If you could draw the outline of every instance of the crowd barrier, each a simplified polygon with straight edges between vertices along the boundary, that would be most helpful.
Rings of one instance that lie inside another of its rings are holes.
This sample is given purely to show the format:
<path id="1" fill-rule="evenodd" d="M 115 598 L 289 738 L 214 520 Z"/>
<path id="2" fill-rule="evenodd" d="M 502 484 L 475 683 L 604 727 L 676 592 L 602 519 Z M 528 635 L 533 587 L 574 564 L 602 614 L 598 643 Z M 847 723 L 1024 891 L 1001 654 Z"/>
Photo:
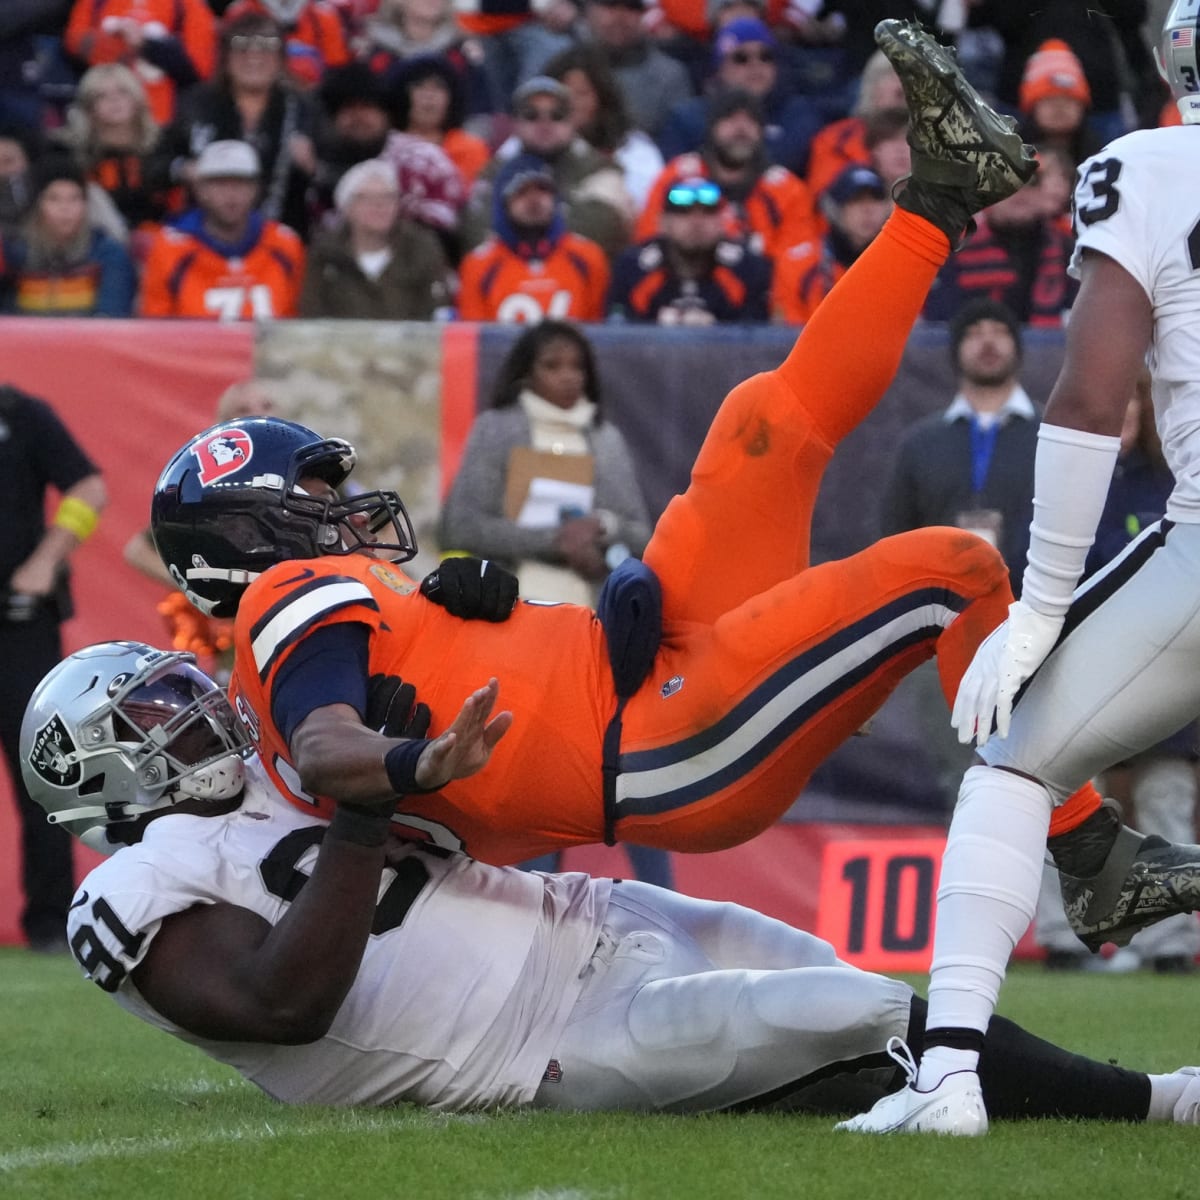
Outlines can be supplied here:
<path id="1" fill-rule="evenodd" d="M 162 591 L 123 563 L 120 552 L 129 536 L 146 525 L 153 482 L 171 452 L 212 419 L 214 400 L 228 383 L 253 374 L 269 382 L 283 415 L 354 442 L 361 452 L 357 477 L 369 487 L 394 487 L 405 496 L 423 549 L 412 570 L 422 574 L 438 560 L 435 530 L 439 502 L 458 462 L 467 433 L 517 329 L 495 326 L 293 321 L 251 326 L 139 321 L 63 321 L 10 318 L 0 321 L 0 379 L 48 399 L 103 470 L 111 497 L 97 533 L 73 558 L 78 615 L 64 628 L 68 649 L 106 638 L 134 638 L 162 644 L 166 631 L 155 609 Z M 944 822 L 946 798 L 931 787 L 932 772 L 911 704 L 899 695 L 883 709 L 868 738 L 855 738 L 818 771 L 781 826 L 749 847 L 692 863 L 675 856 L 682 890 L 757 903 L 782 918 L 813 923 L 818 886 L 841 887 L 844 894 L 821 910 L 841 913 L 835 939 L 850 952 L 867 945 L 865 962 L 893 964 L 924 954 L 921 925 L 930 851 Z M 690 465 L 720 400 L 738 381 L 781 362 L 795 334 L 787 327 L 668 329 L 605 325 L 587 328 L 597 353 L 607 414 L 622 428 L 633 450 L 641 483 L 655 516 L 686 485 Z M 865 547 L 878 536 L 878 500 L 899 440 L 911 421 L 948 403 L 954 386 L 944 327 L 931 325 L 914 330 L 896 379 L 878 407 L 839 449 L 822 485 L 812 540 L 814 562 L 840 557 Z M 1 776 L 0 943 L 17 941 L 16 819 Z M 1035 400 L 1044 401 L 1061 361 L 1062 339 L 1058 333 L 1029 331 L 1021 380 Z M 871 858 L 829 856 L 828 846 L 861 824 L 858 837 L 921 840 L 921 853 Z M 625 871 L 619 851 L 571 851 L 567 865 Z M 875 894 L 902 898 L 903 927 L 888 928 L 896 912 L 880 908 Z M 728 530 L 728 569 L 737 570 L 737 529 Z M 872 313 L 861 314 L 863 353 L 872 345 Z M 881 878 L 868 897 L 866 884 L 875 869 Z M 95 861 L 80 851 L 80 870 Z"/>

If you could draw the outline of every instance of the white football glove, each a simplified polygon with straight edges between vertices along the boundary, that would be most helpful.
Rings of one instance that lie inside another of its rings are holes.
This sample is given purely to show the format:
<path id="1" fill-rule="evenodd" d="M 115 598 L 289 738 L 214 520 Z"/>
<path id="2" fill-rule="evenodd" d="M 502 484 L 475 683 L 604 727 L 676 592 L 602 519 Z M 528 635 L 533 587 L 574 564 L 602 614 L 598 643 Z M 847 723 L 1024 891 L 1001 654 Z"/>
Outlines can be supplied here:
<path id="1" fill-rule="evenodd" d="M 1017 599 L 1010 606 L 1008 619 L 980 645 L 960 684 L 954 705 L 951 722 L 961 743 L 969 744 L 974 740 L 980 748 L 989 740 L 994 720 L 998 737 L 1006 737 L 1009 730 L 1013 701 L 1018 690 L 1042 663 L 1057 641 L 1065 618 L 1045 616 Z"/>

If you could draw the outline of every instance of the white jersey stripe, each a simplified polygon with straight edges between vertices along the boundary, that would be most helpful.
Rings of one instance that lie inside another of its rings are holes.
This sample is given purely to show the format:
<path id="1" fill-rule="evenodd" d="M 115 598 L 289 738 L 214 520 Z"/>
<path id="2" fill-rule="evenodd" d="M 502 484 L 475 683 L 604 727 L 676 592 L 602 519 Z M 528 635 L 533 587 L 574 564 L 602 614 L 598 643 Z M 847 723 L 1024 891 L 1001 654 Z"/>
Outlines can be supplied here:
<path id="1" fill-rule="evenodd" d="M 816 665 L 769 700 L 758 711 L 723 740 L 688 759 L 666 766 L 640 771 L 623 772 L 616 782 L 616 802 L 660 796 L 677 790 L 696 786 L 725 769 L 770 735 L 780 724 L 814 697 L 866 663 L 886 652 L 889 646 L 922 629 L 947 626 L 960 614 L 947 606 L 934 603 L 904 612 Z"/>
<path id="2" fill-rule="evenodd" d="M 368 588 L 361 582 L 342 578 L 307 590 L 277 612 L 252 641 L 252 651 L 256 667 L 262 675 L 280 646 L 291 640 L 305 628 L 328 612 L 355 602 L 368 602 L 373 608 L 377 606 Z"/>

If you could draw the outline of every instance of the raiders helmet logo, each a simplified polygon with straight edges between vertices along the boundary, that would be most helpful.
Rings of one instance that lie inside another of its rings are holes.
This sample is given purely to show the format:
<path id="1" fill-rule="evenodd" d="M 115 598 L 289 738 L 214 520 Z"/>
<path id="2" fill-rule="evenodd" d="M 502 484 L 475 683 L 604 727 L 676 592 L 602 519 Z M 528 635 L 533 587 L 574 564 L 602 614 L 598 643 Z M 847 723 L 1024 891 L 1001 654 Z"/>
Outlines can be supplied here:
<path id="1" fill-rule="evenodd" d="M 191 450 L 199 465 L 199 479 L 202 485 L 208 486 L 233 473 L 237 472 L 250 461 L 253 451 L 253 444 L 248 434 L 242 429 L 220 429 L 194 444 Z"/>
<path id="2" fill-rule="evenodd" d="M 73 787 L 79 783 L 82 773 L 80 766 L 72 758 L 76 748 L 61 718 L 56 713 L 36 734 L 29 755 L 29 764 L 37 774 L 53 786 L 64 788 Z"/>

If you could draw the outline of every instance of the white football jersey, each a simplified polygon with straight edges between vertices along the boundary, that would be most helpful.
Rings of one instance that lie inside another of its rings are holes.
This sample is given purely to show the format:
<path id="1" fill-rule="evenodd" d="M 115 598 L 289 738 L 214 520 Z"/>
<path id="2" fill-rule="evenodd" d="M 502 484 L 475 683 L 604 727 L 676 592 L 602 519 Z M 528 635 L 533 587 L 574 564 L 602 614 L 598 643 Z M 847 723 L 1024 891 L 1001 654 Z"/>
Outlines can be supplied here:
<path id="1" fill-rule="evenodd" d="M 402 861 L 382 874 L 376 920 L 357 978 L 325 1038 L 301 1046 L 214 1042 L 188 1034 L 150 1008 L 130 978 L 166 917 L 200 904 L 227 903 L 246 908 L 275 924 L 311 871 L 325 826 L 280 799 L 256 762 L 250 762 L 243 806 L 224 816 L 204 817 L 173 813 L 151 822 L 141 843 L 118 851 L 89 874 L 76 894 L 68 919 L 68 940 L 85 973 L 131 1012 L 236 1069 L 269 1094 L 284 1101 L 352 1105 L 412 1100 L 441 1110 L 524 1103 L 533 1097 L 586 977 L 608 904 L 611 882 L 577 873 L 550 876 L 485 866 L 466 857 L 413 848 Z"/>
<path id="2" fill-rule="evenodd" d="M 1084 249 L 1099 251 L 1114 259 L 1139 282 L 1153 304 L 1154 334 L 1147 360 L 1152 374 L 1156 422 L 1167 461 L 1177 481 L 1165 514 L 1176 522 L 1200 523 L 1200 128 L 1193 125 L 1138 131 L 1115 140 L 1081 166 L 1075 193 L 1076 246 L 1070 268 L 1076 275 Z"/>

